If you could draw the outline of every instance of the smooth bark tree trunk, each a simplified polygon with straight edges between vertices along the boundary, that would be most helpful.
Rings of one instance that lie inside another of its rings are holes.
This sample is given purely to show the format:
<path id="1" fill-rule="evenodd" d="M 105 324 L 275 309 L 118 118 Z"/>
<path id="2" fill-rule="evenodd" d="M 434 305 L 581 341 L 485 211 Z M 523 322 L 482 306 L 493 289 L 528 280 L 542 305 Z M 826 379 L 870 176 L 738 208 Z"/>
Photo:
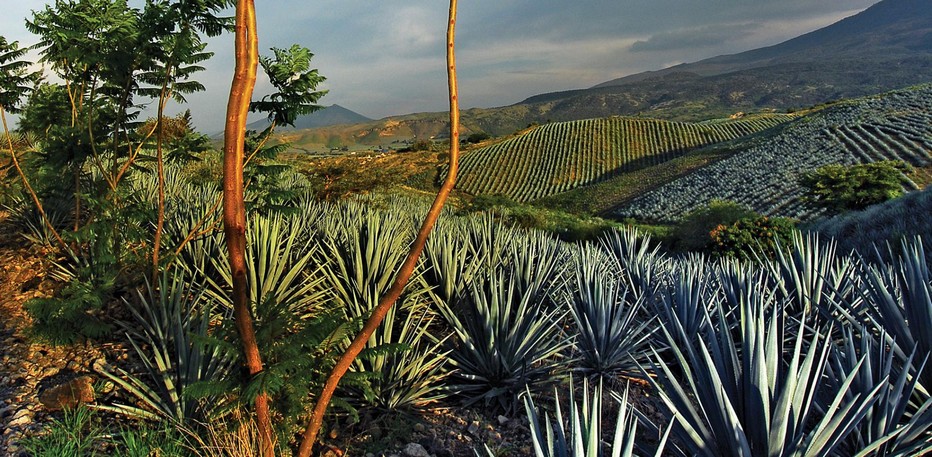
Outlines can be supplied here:
<path id="1" fill-rule="evenodd" d="M 391 287 L 381 299 L 364 325 L 363 329 L 355 338 L 332 370 L 316 403 L 298 451 L 298 457 L 310 457 L 315 442 L 322 426 L 325 413 L 339 382 L 354 360 L 365 347 L 367 340 L 381 324 L 389 310 L 399 298 L 412 275 L 427 239 L 440 214 L 443 206 L 454 186 L 458 170 L 459 148 L 459 115 L 454 47 L 457 4 L 456 0 L 450 0 L 449 18 L 447 34 L 447 66 L 450 106 L 450 149 L 449 172 L 420 228 L 413 244 Z"/>
<path id="2" fill-rule="evenodd" d="M 243 178 L 245 130 L 249 106 L 256 81 L 258 62 L 258 42 L 254 0 L 237 0 L 235 24 L 235 71 L 229 98 L 224 136 L 223 197 L 223 223 L 233 282 L 232 298 L 235 322 L 242 345 L 248 372 L 253 377 L 263 371 L 263 365 L 256 339 L 249 299 L 245 253 L 246 247 L 246 221 Z M 255 400 L 256 417 L 260 441 L 260 456 L 272 457 L 274 453 L 274 443 L 269 411 L 269 399 L 267 393 L 260 393 Z"/>

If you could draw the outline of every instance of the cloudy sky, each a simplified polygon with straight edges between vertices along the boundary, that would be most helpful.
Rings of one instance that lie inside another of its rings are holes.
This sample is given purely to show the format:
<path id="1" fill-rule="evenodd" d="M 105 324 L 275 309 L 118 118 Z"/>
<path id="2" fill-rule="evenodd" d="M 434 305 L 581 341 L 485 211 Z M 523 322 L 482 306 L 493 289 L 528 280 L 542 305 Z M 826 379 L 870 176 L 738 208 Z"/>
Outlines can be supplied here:
<path id="1" fill-rule="evenodd" d="M 874 0 L 465 0 L 460 2 L 457 30 L 457 52 L 461 105 L 465 108 L 509 105 L 539 93 L 588 87 L 617 77 L 774 44 L 853 15 L 876 2 Z M 338 104 L 373 118 L 423 111 L 441 111 L 447 109 L 444 43 L 448 2 L 444 0 L 256 0 L 261 54 L 268 54 L 268 48 L 302 44 L 316 54 L 312 64 L 328 79 L 323 87 L 331 92 L 321 100 L 322 105 Z M 206 131 L 221 130 L 232 69 L 232 36 L 228 35 L 210 41 L 210 49 L 217 54 L 198 79 L 208 87 L 207 92 L 190 96 L 189 104 L 199 126 Z M 23 20 L 50 2 L 42 0 L 4 0 L 0 34 L 9 40 L 31 45 L 37 40 L 24 29 Z M 256 96 L 269 92 L 269 86 L 260 80 Z"/>

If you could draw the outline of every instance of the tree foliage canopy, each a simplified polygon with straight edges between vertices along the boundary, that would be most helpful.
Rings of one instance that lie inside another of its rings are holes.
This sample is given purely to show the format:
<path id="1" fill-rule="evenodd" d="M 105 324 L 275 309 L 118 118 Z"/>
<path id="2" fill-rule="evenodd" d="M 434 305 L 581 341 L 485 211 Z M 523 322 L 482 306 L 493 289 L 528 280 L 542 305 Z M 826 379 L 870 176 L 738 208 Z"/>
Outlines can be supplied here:
<path id="1" fill-rule="evenodd" d="M 807 200 L 813 204 L 826 210 L 831 214 L 863 209 L 869 206 L 895 198 L 902 194 L 905 180 L 904 174 L 910 167 L 901 161 L 880 161 L 848 166 L 835 164 L 821 167 L 815 171 L 804 175 L 799 181 L 807 192 Z"/>

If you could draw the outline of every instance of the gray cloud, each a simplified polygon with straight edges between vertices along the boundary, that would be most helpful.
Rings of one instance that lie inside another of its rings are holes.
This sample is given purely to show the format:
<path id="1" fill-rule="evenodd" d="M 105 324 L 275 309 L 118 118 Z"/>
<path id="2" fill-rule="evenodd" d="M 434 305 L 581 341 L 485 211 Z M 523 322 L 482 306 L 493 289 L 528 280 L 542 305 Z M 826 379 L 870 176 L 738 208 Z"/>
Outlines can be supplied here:
<path id="1" fill-rule="evenodd" d="M 877 0 L 626 0 L 476 0 L 460 3 L 457 44 L 461 99 L 463 107 L 508 105 L 538 93 L 586 87 L 624 75 L 774 44 L 820 27 L 865 8 Z M 440 0 L 277 0 L 256 2 L 261 52 L 267 54 L 269 47 L 286 47 L 298 42 L 315 52 L 314 64 L 328 79 L 324 86 L 331 91 L 321 103 L 337 103 L 371 117 L 447 109 L 444 54 L 447 2 Z M 173 107 L 177 112 L 189 107 L 203 130 L 213 131 L 221 129 L 233 63 L 233 42 L 229 35 L 210 40 L 210 50 L 217 53 L 197 79 L 207 86 L 207 92 L 189 96 L 189 105 Z M 5 5 L 0 21 L 0 34 L 28 45 L 35 42 L 22 25 L 30 10 L 44 8 L 46 0 L 21 0 Z M 269 93 L 268 83 L 260 79 L 255 96 Z"/>
<path id="2" fill-rule="evenodd" d="M 695 49 L 721 45 L 729 41 L 746 38 L 752 34 L 754 30 L 760 28 L 759 24 L 748 23 L 742 24 L 710 25 L 705 27 L 670 31 L 651 36 L 649 39 L 634 42 L 629 49 L 633 52 L 644 52 L 665 51 L 687 49 Z"/>

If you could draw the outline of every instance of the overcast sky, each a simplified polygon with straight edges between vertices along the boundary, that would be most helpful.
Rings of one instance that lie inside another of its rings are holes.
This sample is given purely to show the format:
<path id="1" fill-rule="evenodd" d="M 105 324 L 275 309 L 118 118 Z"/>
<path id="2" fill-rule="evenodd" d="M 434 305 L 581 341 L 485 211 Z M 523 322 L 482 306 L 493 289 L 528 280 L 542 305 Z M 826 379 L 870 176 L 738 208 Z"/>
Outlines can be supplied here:
<path id="1" fill-rule="evenodd" d="M 463 108 L 504 106 L 540 93 L 589 87 L 621 76 L 775 44 L 850 16 L 873 4 L 877 0 L 461 0 L 457 28 L 457 52 L 460 99 Z M 256 0 L 261 54 L 266 55 L 270 47 L 289 47 L 293 42 L 309 48 L 316 55 L 312 63 L 328 79 L 323 88 L 331 92 L 320 101 L 324 105 L 338 104 L 373 118 L 424 111 L 446 111 L 445 38 L 447 0 Z M 232 71 L 233 37 L 229 34 L 209 42 L 216 55 L 197 79 L 207 86 L 207 92 L 189 96 L 189 105 L 200 128 L 209 132 L 221 130 Z M 37 39 L 24 30 L 23 20 L 50 2 L 39 0 L 3 0 L 0 33 L 9 40 L 32 45 Z M 261 78 L 255 96 L 268 93 L 269 87 Z"/>

